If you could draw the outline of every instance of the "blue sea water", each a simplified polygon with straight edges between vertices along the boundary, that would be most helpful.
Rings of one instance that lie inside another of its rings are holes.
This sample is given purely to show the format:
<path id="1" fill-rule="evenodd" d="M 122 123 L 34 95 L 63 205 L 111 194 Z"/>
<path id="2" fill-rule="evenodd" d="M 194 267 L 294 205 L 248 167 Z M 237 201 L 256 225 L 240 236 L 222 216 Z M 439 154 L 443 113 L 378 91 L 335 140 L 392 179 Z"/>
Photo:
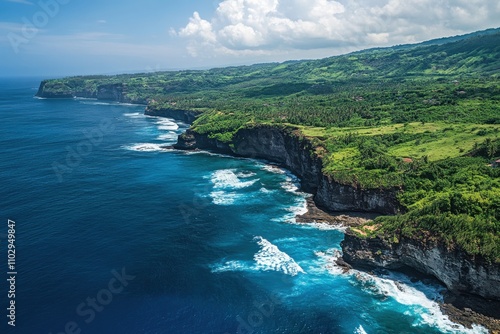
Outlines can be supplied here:
<path id="1" fill-rule="evenodd" d="M 82 99 L 47 100 L 34 98 L 39 79 L 0 79 L 0 310 L 0 333 L 341 333 L 483 333 L 479 327 L 469 330 L 452 323 L 439 309 L 437 301 L 443 288 L 434 282 L 416 282 L 401 274 L 388 272 L 373 276 L 355 271 L 345 274 L 335 264 L 343 237 L 342 228 L 316 224 L 296 224 L 294 215 L 304 210 L 306 194 L 299 192 L 294 176 L 265 162 L 206 153 L 187 153 L 166 149 L 187 126 L 173 120 L 143 116 L 144 106 L 129 105 Z M 16 222 L 16 327 L 8 326 L 7 244 L 8 218 Z"/>

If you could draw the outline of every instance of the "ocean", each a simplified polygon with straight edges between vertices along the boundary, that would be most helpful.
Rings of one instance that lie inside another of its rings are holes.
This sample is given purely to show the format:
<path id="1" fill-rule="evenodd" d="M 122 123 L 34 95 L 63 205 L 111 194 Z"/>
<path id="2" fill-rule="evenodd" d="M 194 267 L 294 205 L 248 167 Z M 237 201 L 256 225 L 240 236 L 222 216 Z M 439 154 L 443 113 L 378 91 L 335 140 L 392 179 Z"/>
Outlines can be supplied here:
<path id="1" fill-rule="evenodd" d="M 436 282 L 415 280 L 396 272 L 381 272 L 374 276 L 358 271 L 343 273 L 334 260 L 340 255 L 343 227 L 320 224 L 297 224 L 294 218 L 297 213 L 304 212 L 307 194 L 300 192 L 297 177 L 264 161 L 237 158 L 205 152 L 184 152 L 167 149 L 189 125 L 174 120 L 143 115 L 144 107 L 85 99 L 39 99 L 34 97 L 41 78 L 0 79 L 0 222 L 0 279 L 1 333 L 337 333 L 486 333 L 480 326 L 469 330 L 453 323 L 441 312 L 437 303 L 444 288 Z M 7 268 L 8 244 L 15 244 L 15 268 Z M 15 270 L 15 296 L 9 297 L 10 283 L 11 269 Z M 15 223 L 15 242 L 9 242 L 8 220 Z M 10 302 L 15 301 L 15 327 L 9 323 Z"/>

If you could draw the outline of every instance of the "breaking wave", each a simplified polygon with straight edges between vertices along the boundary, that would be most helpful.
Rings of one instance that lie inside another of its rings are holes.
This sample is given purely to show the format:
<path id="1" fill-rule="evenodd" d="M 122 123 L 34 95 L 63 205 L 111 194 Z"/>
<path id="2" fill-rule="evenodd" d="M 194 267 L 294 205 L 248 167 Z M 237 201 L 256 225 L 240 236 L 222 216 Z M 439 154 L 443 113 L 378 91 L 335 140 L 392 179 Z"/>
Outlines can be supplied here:
<path id="1" fill-rule="evenodd" d="M 249 187 L 259 180 L 255 179 L 247 181 L 242 181 L 234 171 L 230 169 L 226 169 L 222 170 L 219 170 L 211 174 L 211 181 L 216 189 L 239 189 Z M 244 178 L 252 177 L 248 176 Z"/>
<path id="2" fill-rule="evenodd" d="M 123 146 L 124 149 L 133 151 L 148 152 L 156 152 L 169 151 L 169 149 L 164 147 L 162 144 L 150 143 L 138 143 L 136 144 L 129 145 L 127 146 Z"/>
<path id="3" fill-rule="evenodd" d="M 409 277 L 403 274 L 390 272 L 384 275 L 376 276 L 361 272 L 355 271 L 353 277 L 355 280 L 355 284 L 359 285 L 362 289 L 380 299 L 382 304 L 387 299 L 391 299 L 402 305 L 407 306 L 411 308 L 416 319 L 412 326 L 430 326 L 439 329 L 442 333 L 469 334 L 476 334 L 489 333 L 486 329 L 480 326 L 474 326 L 471 330 L 459 324 L 452 322 L 447 315 L 443 314 L 438 303 L 443 301 L 442 294 L 446 288 L 436 284 L 427 284 L 420 281 L 416 282 L 412 282 Z"/>
<path id="4" fill-rule="evenodd" d="M 280 251 L 278 247 L 262 237 L 259 236 L 254 238 L 254 239 L 261 248 L 254 256 L 254 260 L 256 261 L 256 268 L 265 271 L 280 271 L 288 275 L 294 276 L 305 272 L 289 255 L 281 251 Z"/>

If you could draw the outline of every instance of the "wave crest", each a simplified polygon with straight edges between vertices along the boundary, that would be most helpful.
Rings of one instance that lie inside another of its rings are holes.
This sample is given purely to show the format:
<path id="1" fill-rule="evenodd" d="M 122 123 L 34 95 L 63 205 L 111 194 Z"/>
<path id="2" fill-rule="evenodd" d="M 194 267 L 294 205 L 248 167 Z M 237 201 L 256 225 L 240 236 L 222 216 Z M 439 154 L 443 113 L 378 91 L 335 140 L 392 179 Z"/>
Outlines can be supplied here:
<path id="1" fill-rule="evenodd" d="M 256 268 L 266 271 L 280 271 L 288 275 L 295 276 L 301 273 L 305 273 L 305 271 L 296 263 L 294 259 L 290 257 L 287 253 L 281 251 L 278 247 L 262 237 L 259 236 L 254 238 L 254 239 L 261 248 L 254 256 L 254 260 L 256 261 Z"/>
<path id="2" fill-rule="evenodd" d="M 237 174 L 233 170 L 229 169 L 225 169 L 223 170 L 219 170 L 213 173 L 211 177 L 211 181 L 216 189 L 239 189 L 249 187 L 259 180 L 255 179 L 247 181 L 241 181 Z"/>
<path id="3" fill-rule="evenodd" d="M 123 146 L 124 149 L 133 151 L 146 152 L 159 152 L 168 151 L 169 149 L 162 146 L 162 144 L 148 143 L 136 143 L 138 144 L 134 144 L 127 146 Z"/>

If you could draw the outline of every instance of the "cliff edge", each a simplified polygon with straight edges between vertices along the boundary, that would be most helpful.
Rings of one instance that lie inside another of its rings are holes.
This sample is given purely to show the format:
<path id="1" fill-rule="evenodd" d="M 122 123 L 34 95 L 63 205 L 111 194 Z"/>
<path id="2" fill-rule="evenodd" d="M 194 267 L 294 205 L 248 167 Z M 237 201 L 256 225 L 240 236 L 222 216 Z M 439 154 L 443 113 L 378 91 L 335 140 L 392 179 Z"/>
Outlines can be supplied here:
<path id="1" fill-rule="evenodd" d="M 368 238 L 358 235 L 351 230 L 347 230 L 342 246 L 344 260 L 355 267 L 365 269 L 376 268 L 398 269 L 411 268 L 425 274 L 432 275 L 438 279 L 452 292 L 458 294 L 473 294 L 488 299 L 500 300 L 500 266 L 480 256 L 471 256 L 458 248 L 450 249 L 435 239 L 426 241 L 407 238 L 402 238 L 396 242 L 389 242 L 377 236 Z"/>
<path id="2" fill-rule="evenodd" d="M 317 206 L 328 211 L 347 211 L 368 212 L 384 214 L 395 214 L 401 210 L 396 197 L 400 189 L 362 189 L 349 185 L 340 184 L 329 177 L 323 174 L 323 162 L 320 156 L 316 154 L 314 145 L 296 129 L 284 126 L 268 125 L 252 125 L 241 129 L 236 132 L 231 143 L 223 143 L 204 134 L 200 134 L 190 129 L 180 136 L 177 143 L 174 147 L 180 149 L 205 149 L 238 156 L 268 160 L 279 164 L 288 169 L 300 178 L 302 189 L 307 192 L 314 194 L 314 200 Z"/>
<path id="3" fill-rule="evenodd" d="M 329 211 L 348 211 L 378 213 L 388 215 L 398 214 L 402 209 L 397 199 L 400 189 L 361 189 L 351 185 L 340 184 L 323 173 L 323 161 L 315 152 L 314 145 L 296 129 L 284 126 L 268 125 L 252 125 L 241 129 L 236 132 L 231 143 L 224 143 L 190 129 L 180 136 L 174 148 L 187 150 L 204 149 L 246 157 L 264 159 L 280 164 L 294 173 L 301 179 L 302 190 L 313 194 L 317 206 Z M 436 277 L 454 293 L 464 293 L 476 295 L 488 299 L 500 300 L 500 265 L 478 256 L 474 257 L 459 249 L 449 249 L 438 243 L 425 243 L 418 240 L 403 238 L 396 243 L 375 237 L 365 238 L 348 230 L 342 243 L 343 255 L 344 260 L 355 267 L 363 269 L 373 268 L 402 269 L 406 268 Z"/>

